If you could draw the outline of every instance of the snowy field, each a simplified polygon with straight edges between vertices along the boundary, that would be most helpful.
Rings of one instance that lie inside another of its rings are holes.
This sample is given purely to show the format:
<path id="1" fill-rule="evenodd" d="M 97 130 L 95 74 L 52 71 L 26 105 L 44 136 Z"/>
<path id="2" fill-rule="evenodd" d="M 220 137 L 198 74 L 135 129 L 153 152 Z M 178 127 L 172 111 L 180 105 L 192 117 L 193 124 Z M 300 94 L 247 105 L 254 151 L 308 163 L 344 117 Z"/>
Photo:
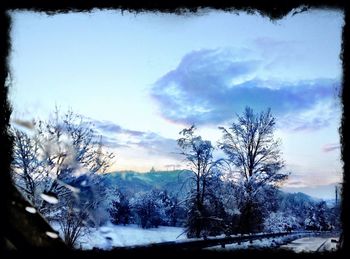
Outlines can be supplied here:
<path id="1" fill-rule="evenodd" d="M 157 228 L 143 229 L 135 225 L 125 225 L 127 226 L 115 225 L 110 223 L 98 228 L 90 228 L 87 234 L 78 239 L 77 245 L 76 247 L 86 250 L 94 248 L 94 247 L 102 249 L 108 250 L 114 247 L 127 246 L 139 245 L 171 241 L 182 240 L 187 239 L 186 234 L 182 232 L 184 232 L 184 228 L 176 227 L 169 227 L 161 226 Z M 60 232 L 58 225 L 53 225 L 54 229 Z"/>
<path id="2" fill-rule="evenodd" d="M 99 228 L 89 228 L 87 233 L 77 240 L 76 248 L 85 250 L 89 250 L 95 247 L 101 249 L 108 250 L 114 247 L 119 247 L 150 244 L 163 242 L 184 240 L 188 239 L 184 232 L 184 228 L 178 227 L 171 227 L 161 226 L 157 228 L 143 229 L 134 224 L 123 226 L 109 223 Z M 337 249 L 336 247 L 337 243 L 331 241 L 340 239 L 337 237 L 306 237 L 294 239 L 291 235 L 286 237 L 270 238 L 259 240 L 248 241 L 240 243 L 226 244 L 224 248 L 221 245 L 205 248 L 205 250 L 214 250 L 218 251 L 226 250 L 249 249 L 256 249 L 271 248 L 292 250 L 296 252 L 312 252 L 333 251 Z M 52 224 L 53 228 L 60 233 L 61 238 L 62 234 L 58 224 Z M 224 235 L 216 237 L 217 238 L 224 237 Z"/>

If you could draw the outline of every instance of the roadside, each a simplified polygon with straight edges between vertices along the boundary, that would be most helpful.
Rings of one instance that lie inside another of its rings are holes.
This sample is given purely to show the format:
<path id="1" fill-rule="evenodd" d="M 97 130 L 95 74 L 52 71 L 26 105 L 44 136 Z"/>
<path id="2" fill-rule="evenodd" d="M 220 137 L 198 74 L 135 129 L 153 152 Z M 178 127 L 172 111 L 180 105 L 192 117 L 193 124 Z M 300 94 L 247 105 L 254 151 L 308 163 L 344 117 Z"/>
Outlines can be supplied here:
<path id="1" fill-rule="evenodd" d="M 331 251 L 335 251 L 337 250 L 337 246 L 339 239 L 339 237 L 307 237 L 303 238 L 297 239 L 287 244 L 280 246 L 281 249 L 293 250 L 293 251 L 298 253 L 301 252 L 314 252 Z"/>

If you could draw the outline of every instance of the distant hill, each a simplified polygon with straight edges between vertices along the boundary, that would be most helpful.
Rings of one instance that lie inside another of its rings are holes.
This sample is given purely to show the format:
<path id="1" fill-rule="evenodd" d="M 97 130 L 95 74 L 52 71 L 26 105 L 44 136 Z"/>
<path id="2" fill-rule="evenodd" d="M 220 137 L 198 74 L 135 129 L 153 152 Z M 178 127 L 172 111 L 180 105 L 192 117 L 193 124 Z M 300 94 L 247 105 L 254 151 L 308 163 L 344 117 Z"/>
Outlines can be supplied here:
<path id="1" fill-rule="evenodd" d="M 292 199 L 297 202 L 302 203 L 309 202 L 320 201 L 320 199 L 316 198 L 313 197 L 309 195 L 302 192 L 298 192 L 292 193 L 282 191 L 284 190 L 279 190 L 279 192 L 281 200 L 286 199 L 287 197 L 290 199 Z"/>
<path id="2" fill-rule="evenodd" d="M 326 185 L 322 185 L 309 187 L 282 187 L 282 190 L 289 193 L 295 193 L 300 192 L 305 193 L 311 196 L 319 199 L 328 200 L 334 200 L 335 198 L 335 188 L 336 184 L 330 184 Z"/>
<path id="3" fill-rule="evenodd" d="M 157 171 L 153 172 L 141 173 L 133 171 L 126 171 L 116 172 L 105 174 L 103 180 L 105 184 L 110 187 L 114 187 L 119 188 L 122 192 L 131 194 L 137 192 L 144 191 L 148 191 L 152 189 L 164 189 L 171 193 L 182 197 L 190 190 L 191 180 L 192 173 L 187 170 L 174 170 L 170 171 Z"/>
<path id="4" fill-rule="evenodd" d="M 103 181 L 106 187 L 110 189 L 117 188 L 124 193 L 131 195 L 138 192 L 145 192 L 154 189 L 159 189 L 166 190 L 173 195 L 177 196 L 180 198 L 185 198 L 193 183 L 191 178 L 193 174 L 188 170 L 174 170 L 170 171 L 156 171 L 143 173 L 132 171 L 123 171 L 103 174 Z M 279 191 L 281 198 L 284 197 L 289 196 L 296 200 L 311 201 L 320 201 L 321 199 L 297 190 L 294 191 L 284 188 Z M 331 205 L 333 200 L 329 199 L 326 199 L 327 204 Z"/>

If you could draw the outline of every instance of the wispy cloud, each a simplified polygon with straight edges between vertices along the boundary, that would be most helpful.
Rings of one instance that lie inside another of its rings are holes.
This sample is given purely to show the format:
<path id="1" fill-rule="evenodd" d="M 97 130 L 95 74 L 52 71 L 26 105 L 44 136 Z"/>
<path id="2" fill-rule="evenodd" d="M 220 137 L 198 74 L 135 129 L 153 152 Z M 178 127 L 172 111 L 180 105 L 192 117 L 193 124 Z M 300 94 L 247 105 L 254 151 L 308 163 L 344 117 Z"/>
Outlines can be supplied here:
<path id="1" fill-rule="evenodd" d="M 329 152 L 340 149 L 340 145 L 336 143 L 329 143 L 331 144 L 326 144 L 322 147 L 322 151 L 325 152 Z"/>
<path id="2" fill-rule="evenodd" d="M 179 157 L 177 150 L 177 144 L 176 139 L 166 138 L 156 133 L 152 132 L 146 132 L 128 129 L 122 127 L 110 121 L 101 121 L 90 118 L 87 118 L 88 122 L 92 123 L 94 126 L 97 134 L 102 136 L 102 143 L 105 147 L 114 148 L 140 148 L 144 150 L 147 154 L 154 155 L 165 156 L 174 158 L 178 159 Z"/>
<path id="3" fill-rule="evenodd" d="M 323 102 L 319 102 L 309 109 L 305 109 L 298 112 L 290 112 L 280 116 L 277 121 L 278 127 L 288 131 L 296 132 L 305 131 L 314 131 L 330 126 L 336 119 L 340 124 L 340 107 L 336 101 L 330 100 L 324 100 Z"/>
<path id="4" fill-rule="evenodd" d="M 102 145 L 109 148 L 116 148 L 129 147 L 126 145 L 121 143 L 118 139 L 114 137 L 110 137 L 106 135 L 102 135 L 101 142 L 102 140 Z"/>
<path id="5" fill-rule="evenodd" d="M 147 150 L 148 153 L 152 155 L 160 155 L 170 157 L 177 159 L 179 159 L 180 158 L 177 143 L 175 139 L 165 138 L 155 133 L 151 132 L 146 134 L 141 138 L 139 138 L 139 143 L 138 141 L 137 146 L 141 147 Z"/>
<path id="6" fill-rule="evenodd" d="M 300 42 L 288 40 L 280 40 L 270 37 L 264 36 L 266 37 L 258 37 L 253 40 L 253 48 L 256 48 L 265 62 L 263 69 L 265 73 L 271 71 L 275 71 L 281 69 L 281 67 L 289 67 L 291 63 L 300 62 L 300 59 L 305 58 L 298 53 L 298 46 L 303 44 Z"/>
<path id="7" fill-rule="evenodd" d="M 220 50 L 202 50 L 192 52 L 184 56 L 178 67 L 161 77 L 154 85 L 151 91 L 152 96 L 160 106 L 161 114 L 164 118 L 176 122 L 189 124 L 193 123 L 200 124 L 217 124 L 232 119 L 235 114 L 241 112 L 246 105 L 250 106 L 256 110 L 263 110 L 270 106 L 276 116 L 295 115 L 311 110 L 316 106 L 325 102 L 336 101 L 340 83 L 336 80 L 326 79 L 319 79 L 310 81 L 288 82 L 259 80 L 253 76 L 262 64 L 259 60 L 236 59 L 231 52 Z M 299 130 L 306 128 L 317 128 L 327 126 L 327 121 L 320 117 L 299 126 Z"/>
<path id="8" fill-rule="evenodd" d="M 90 122 L 99 130 L 105 133 L 116 134 L 122 134 L 122 133 L 134 136 L 141 136 L 146 133 L 139 131 L 122 128 L 121 126 L 109 121 L 102 121 L 96 120 L 89 118 Z"/>
<path id="9" fill-rule="evenodd" d="M 288 181 L 288 183 L 284 185 L 284 187 L 293 188 L 297 188 L 304 187 L 308 186 L 308 183 L 302 180 L 290 180 L 292 181 Z"/>
<path id="10" fill-rule="evenodd" d="M 19 119 L 14 119 L 13 122 L 13 124 L 30 130 L 34 129 L 35 125 L 35 124 L 34 120 L 31 121 Z"/>

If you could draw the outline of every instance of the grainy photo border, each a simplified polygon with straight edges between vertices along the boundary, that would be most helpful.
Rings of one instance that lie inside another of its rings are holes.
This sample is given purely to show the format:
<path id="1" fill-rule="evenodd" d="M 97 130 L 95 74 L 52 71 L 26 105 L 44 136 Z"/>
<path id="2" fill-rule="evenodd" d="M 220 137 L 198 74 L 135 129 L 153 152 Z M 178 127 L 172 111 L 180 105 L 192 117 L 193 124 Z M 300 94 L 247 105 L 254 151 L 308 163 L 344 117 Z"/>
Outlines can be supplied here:
<path id="1" fill-rule="evenodd" d="M 187 0 L 166 1 L 162 0 L 143 1 L 125 0 L 79 0 L 75 1 L 59 0 L 45 0 L 31 1 L 5 0 L 1 5 L 0 23 L 1 31 L 0 39 L 1 63 L 0 116 L 0 205 L 2 217 L 0 229 L 2 236 L 1 240 L 2 244 L 1 251 L 5 256 L 20 255 L 28 256 L 28 251 L 35 256 L 49 257 L 65 255 L 83 257 L 111 257 L 115 258 L 126 256 L 130 257 L 138 256 L 147 257 L 151 255 L 162 255 L 167 257 L 192 256 L 206 256 L 214 258 L 219 257 L 231 257 L 262 256 L 283 258 L 284 256 L 293 257 L 324 257 L 345 256 L 349 243 L 347 237 L 349 225 L 347 221 L 350 217 L 349 212 L 349 205 L 348 182 L 349 174 L 348 151 L 349 147 L 348 142 L 349 123 L 347 119 L 349 112 L 349 106 L 346 101 L 348 95 L 350 78 L 349 77 L 349 11 L 345 1 L 340 0 L 332 1 L 293 0 L 289 1 L 266 1 L 250 0 L 246 1 L 200 0 L 195 1 Z M 59 246 L 50 248 L 27 247 L 13 251 L 8 250 L 7 238 L 12 230 L 10 220 L 11 214 L 9 209 L 13 196 L 13 192 L 10 174 L 10 164 L 12 160 L 12 138 L 9 133 L 10 119 L 12 108 L 8 96 L 9 88 L 11 88 L 10 76 L 9 57 L 11 50 L 11 18 L 8 11 L 23 10 L 38 12 L 43 12 L 49 15 L 54 15 L 58 13 L 79 12 L 90 12 L 96 10 L 115 9 L 128 11 L 136 13 L 145 12 L 151 12 L 174 13 L 178 15 L 196 14 L 201 8 L 209 8 L 233 12 L 242 11 L 254 14 L 259 14 L 271 20 L 277 20 L 282 19 L 293 10 L 295 13 L 307 11 L 311 8 L 334 9 L 343 11 L 345 20 L 342 35 L 341 58 L 343 71 L 341 96 L 342 104 L 342 117 L 339 131 L 341 142 L 341 158 L 343 162 L 343 180 L 341 217 L 342 221 L 342 247 L 336 252 L 324 253 L 296 254 L 288 251 L 256 250 L 220 252 L 208 251 L 167 251 L 153 248 L 134 250 L 123 249 L 123 250 L 114 249 L 110 251 L 76 251 L 63 249 Z"/>

